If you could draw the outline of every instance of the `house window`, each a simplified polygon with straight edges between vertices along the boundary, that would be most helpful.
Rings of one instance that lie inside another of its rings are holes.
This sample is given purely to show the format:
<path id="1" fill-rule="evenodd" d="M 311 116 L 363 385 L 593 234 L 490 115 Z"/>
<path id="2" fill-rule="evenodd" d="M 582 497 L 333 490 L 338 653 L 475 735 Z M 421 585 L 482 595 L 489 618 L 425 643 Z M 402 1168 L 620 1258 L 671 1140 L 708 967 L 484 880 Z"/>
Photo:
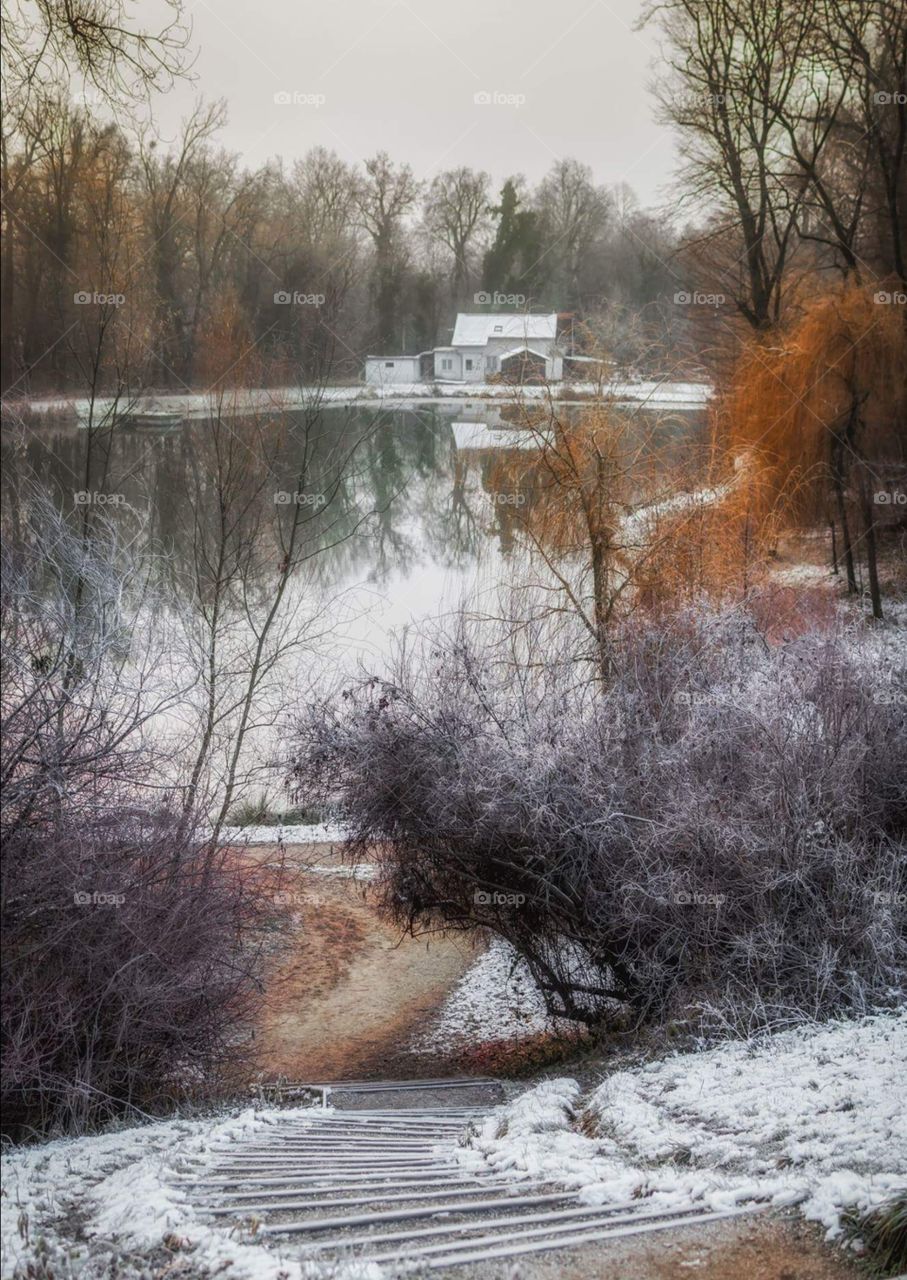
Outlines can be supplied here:
<path id="1" fill-rule="evenodd" d="M 384 367 L 387 368 L 394 368 L 394 362 L 392 361 L 386 361 Z"/>
<path id="2" fill-rule="evenodd" d="M 486 359 L 486 370 L 490 372 L 495 371 L 496 367 L 496 358 L 493 356 L 487 356 Z"/>
<path id="3" fill-rule="evenodd" d="M 503 326 L 501 325 L 497 325 L 495 326 L 494 327 L 494 332 L 497 333 L 503 333 Z"/>
<path id="4" fill-rule="evenodd" d="M 452 358 L 443 358 L 441 363 L 442 365 L 442 370 L 447 371 L 452 370 Z"/>
<path id="5" fill-rule="evenodd" d="M 466 358 L 465 363 L 465 369 L 468 371 L 472 371 L 474 366 L 472 358 Z"/>

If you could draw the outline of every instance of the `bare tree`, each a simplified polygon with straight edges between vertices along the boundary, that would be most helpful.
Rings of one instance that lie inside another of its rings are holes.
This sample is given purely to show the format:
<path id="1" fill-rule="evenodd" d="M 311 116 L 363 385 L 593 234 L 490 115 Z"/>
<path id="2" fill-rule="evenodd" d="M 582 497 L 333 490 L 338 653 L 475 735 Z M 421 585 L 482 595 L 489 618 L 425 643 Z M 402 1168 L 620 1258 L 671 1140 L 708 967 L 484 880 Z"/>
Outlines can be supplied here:
<path id="1" fill-rule="evenodd" d="M 365 176 L 360 182 L 356 197 L 359 217 L 373 244 L 374 258 L 372 295 L 376 316 L 375 342 L 380 350 L 391 350 L 398 341 L 397 328 L 401 262 L 406 258 L 401 235 L 404 219 L 416 205 L 421 189 L 408 164 L 395 165 L 386 152 L 380 152 L 365 162 Z"/>
<path id="2" fill-rule="evenodd" d="M 803 63 L 812 55 L 810 6 L 791 6 L 787 0 L 668 0 L 648 6 L 646 20 L 659 18 L 667 41 L 666 63 L 671 78 L 654 86 L 666 120 L 677 125 L 687 187 L 682 199 L 703 209 L 717 196 L 721 202 L 712 230 L 696 238 L 701 251 L 707 255 L 712 243 L 722 250 L 710 265 L 727 284 L 742 315 L 755 330 L 767 329 L 780 319 L 789 260 L 794 249 L 805 184 L 791 181 L 788 165 L 778 172 L 779 116 L 795 97 L 799 101 Z"/>
<path id="3" fill-rule="evenodd" d="M 864 192 L 862 202 L 865 227 L 863 246 L 881 276 L 893 275 L 903 288 L 907 286 L 907 212 L 905 190 L 907 171 L 907 14 L 898 0 L 873 0 L 869 4 L 851 0 L 826 0 L 817 7 L 816 20 L 823 51 L 834 67 L 838 78 L 849 85 L 850 92 L 840 130 L 846 165 L 846 178 L 838 185 L 838 198 L 848 202 L 848 186 Z M 822 201 L 832 227 L 837 229 L 833 193 Z"/>
<path id="4" fill-rule="evenodd" d="M 605 686 L 612 677 L 612 638 L 616 624 L 635 608 L 639 582 L 667 542 L 678 540 L 700 506 L 720 500 L 723 490 L 710 487 L 708 459 L 689 447 L 686 459 L 662 457 L 657 420 L 648 421 L 612 403 L 603 387 L 599 402 L 578 412 L 559 404 L 550 391 L 546 404 L 526 400 L 520 406 L 520 424 L 532 447 L 500 452 L 490 471 L 490 486 L 506 498 L 498 507 L 509 512 L 510 534 L 530 552 L 522 625 L 562 622 L 579 625 L 581 639 L 574 641 L 574 657 L 590 666 Z"/>
<path id="5" fill-rule="evenodd" d="M 475 264 L 474 260 L 482 235 L 488 228 L 490 219 L 489 204 L 490 177 L 485 171 L 475 171 L 464 166 L 437 174 L 428 191 L 425 204 L 425 219 L 431 234 L 443 242 L 452 255 L 451 298 L 455 308 L 467 300 Z"/>
<path id="6" fill-rule="evenodd" d="M 52 83 L 67 83 L 73 71 L 81 75 L 99 94 L 110 99 L 143 96 L 150 89 L 164 89 L 186 69 L 190 29 L 183 18 L 183 0 L 165 0 L 169 17 L 157 31 L 135 25 L 126 0 L 4 0 L 2 7 L 4 43 L 13 90 L 23 97 Z"/>
<path id="7" fill-rule="evenodd" d="M 219 103 L 206 105 L 198 102 L 184 123 L 176 152 L 162 155 L 158 138 L 147 129 L 139 137 L 139 166 L 147 215 L 148 255 L 154 276 L 156 295 L 156 321 L 160 376 L 165 384 L 185 382 L 190 360 L 189 342 L 193 323 L 189 310 L 189 290 L 183 277 L 186 259 L 185 244 L 191 232 L 186 220 L 191 208 L 187 191 L 191 171 L 212 136 L 224 123 L 226 109 Z M 196 203 L 196 215 L 202 216 Z"/>
<path id="8" fill-rule="evenodd" d="M 184 827 L 201 809 L 212 818 L 215 840 L 236 800 L 273 768 L 273 727 L 285 713 L 301 668 L 321 650 L 338 619 L 337 593 L 322 591 L 317 574 L 320 560 L 340 545 L 362 535 L 395 495 L 366 509 L 353 499 L 359 469 L 376 423 L 346 426 L 325 416 L 325 391 L 332 369 L 322 369 L 320 383 L 308 385 L 301 408 L 288 413 L 277 396 L 267 409 L 250 408 L 243 400 L 245 388 L 267 380 L 262 361 L 226 323 L 206 336 L 210 357 L 218 344 L 233 385 L 224 378 L 209 398 L 207 418 L 194 440 L 190 499 L 183 506 L 189 554 L 185 563 L 173 563 L 174 597 L 189 602 L 182 615 L 187 669 L 193 673 L 195 711 L 182 805 Z"/>
<path id="9" fill-rule="evenodd" d="M 147 559 L 138 565 L 119 522 L 97 520 L 89 545 L 39 493 L 33 494 L 25 537 L 5 544 L 0 638 L 2 642 L 3 845 L 2 914 L 4 930 L 2 1091 L 6 1126 L 20 1136 L 56 1130 L 80 1131 L 102 1119 L 166 1106 L 190 1092 L 218 1091 L 218 1073 L 242 1056 L 242 1030 L 254 1006 L 264 935 L 280 882 L 250 865 L 238 866 L 194 826 L 178 832 L 167 758 L 154 746 L 156 718 L 177 706 L 184 692 L 173 666 Z"/>
<path id="10" fill-rule="evenodd" d="M 545 252 L 554 260 L 548 269 L 557 295 L 566 309 L 581 307 L 584 301 L 583 280 L 587 273 L 589 260 L 602 236 L 609 218 L 610 200 L 604 189 L 596 185 L 590 168 L 572 159 L 564 159 L 556 162 L 539 186 L 535 198 L 543 220 L 546 238 L 551 243 Z"/>

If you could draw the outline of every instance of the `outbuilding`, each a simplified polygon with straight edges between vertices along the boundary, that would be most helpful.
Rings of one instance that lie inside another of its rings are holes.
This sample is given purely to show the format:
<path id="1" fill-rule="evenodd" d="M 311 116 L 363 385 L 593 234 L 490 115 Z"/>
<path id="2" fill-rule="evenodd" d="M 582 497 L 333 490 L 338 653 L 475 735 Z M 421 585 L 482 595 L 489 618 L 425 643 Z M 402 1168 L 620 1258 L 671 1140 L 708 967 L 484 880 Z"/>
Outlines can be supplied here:
<path id="1" fill-rule="evenodd" d="M 365 357 L 365 379 L 367 384 L 381 386 L 415 384 L 420 381 L 421 356 L 417 355 L 413 356 L 370 356 Z"/>

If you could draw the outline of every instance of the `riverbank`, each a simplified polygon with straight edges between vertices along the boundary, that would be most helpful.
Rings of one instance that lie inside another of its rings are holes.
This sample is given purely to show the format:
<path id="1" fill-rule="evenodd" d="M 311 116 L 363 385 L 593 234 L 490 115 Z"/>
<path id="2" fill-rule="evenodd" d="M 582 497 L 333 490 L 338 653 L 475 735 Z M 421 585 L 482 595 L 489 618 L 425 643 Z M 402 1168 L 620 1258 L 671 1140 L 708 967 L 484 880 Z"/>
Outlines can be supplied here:
<path id="1" fill-rule="evenodd" d="M 402 410 L 416 404 L 439 404 L 471 401 L 505 403 L 556 401 L 559 405 L 582 404 L 601 399 L 620 405 L 651 409 L 700 410 L 706 406 L 713 392 L 709 384 L 659 380 L 637 382 L 581 383 L 518 387 L 502 384 L 438 384 L 420 383 L 379 386 L 356 384 L 337 386 L 309 386 L 193 392 L 145 392 L 132 399 L 120 397 L 119 410 L 137 414 L 162 414 L 180 413 L 186 418 L 206 418 L 215 407 L 223 417 L 265 411 L 291 411 L 331 405 L 380 405 L 384 408 Z M 89 416 L 97 424 L 117 405 L 113 399 L 101 396 L 92 402 L 84 396 L 6 398 L 3 402 L 4 415 L 32 414 L 70 417 L 84 424 Z"/>

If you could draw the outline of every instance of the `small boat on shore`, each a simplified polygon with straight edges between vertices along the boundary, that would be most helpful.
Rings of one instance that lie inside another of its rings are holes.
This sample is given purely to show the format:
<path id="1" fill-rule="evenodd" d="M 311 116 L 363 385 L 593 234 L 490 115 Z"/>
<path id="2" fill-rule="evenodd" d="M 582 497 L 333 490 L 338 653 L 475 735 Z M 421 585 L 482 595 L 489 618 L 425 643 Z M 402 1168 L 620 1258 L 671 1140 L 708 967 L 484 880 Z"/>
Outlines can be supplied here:
<path id="1" fill-rule="evenodd" d="M 142 429 L 155 428 L 173 428 L 183 425 L 185 418 L 184 412 L 177 410 L 135 410 L 124 413 L 120 418 L 120 425 L 130 428 Z"/>

